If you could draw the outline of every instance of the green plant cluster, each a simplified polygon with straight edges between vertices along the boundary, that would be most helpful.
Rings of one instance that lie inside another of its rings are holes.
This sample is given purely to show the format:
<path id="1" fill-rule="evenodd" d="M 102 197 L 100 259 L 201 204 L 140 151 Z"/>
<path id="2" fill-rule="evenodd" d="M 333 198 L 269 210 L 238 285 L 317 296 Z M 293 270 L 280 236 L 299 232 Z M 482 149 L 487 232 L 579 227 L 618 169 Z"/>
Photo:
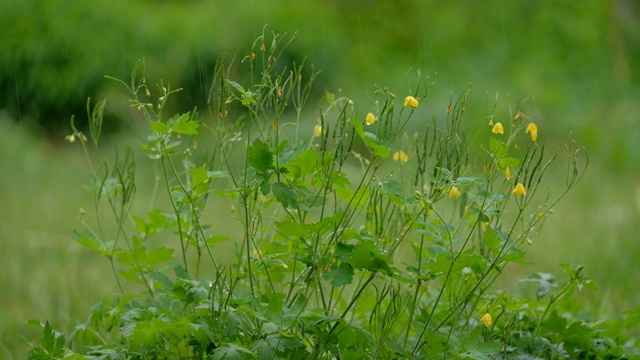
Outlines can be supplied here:
<path id="1" fill-rule="evenodd" d="M 321 102 L 314 129 L 303 121 L 317 71 L 303 72 L 304 64 L 282 64 L 281 57 L 286 38 L 262 35 L 239 65 L 249 73 L 250 83 L 241 83 L 230 76 L 233 64 L 219 62 L 214 69 L 207 121 L 195 111 L 168 116 L 163 113 L 167 101 L 178 91 L 161 82 L 156 88 L 148 85 L 143 61 L 138 63 L 129 82 L 117 80 L 131 91 L 131 105 L 147 119 L 150 135 L 140 147 L 156 170 L 156 196 L 149 212 L 136 215 L 136 157 L 131 150 L 119 152 L 113 161 L 102 160 L 92 167 L 95 176 L 89 189 L 96 197 L 94 222 L 81 217 L 86 229 L 72 233 L 76 241 L 102 255 L 111 265 L 121 293 L 110 295 L 91 308 L 87 320 L 66 336 L 44 322 L 42 344 L 31 349 L 28 359 L 435 359 L 571 358 L 598 359 L 640 358 L 636 343 L 622 329 L 640 316 L 627 317 L 628 324 L 604 322 L 572 307 L 567 299 L 575 292 L 595 288 L 580 267 L 564 266 L 566 277 L 563 281 L 539 272 L 524 280 L 536 286 L 536 296 L 529 298 L 503 292 L 494 284 L 510 264 L 526 263 L 524 248 L 560 199 L 579 182 L 589 165 L 583 151 L 568 147 L 550 156 L 530 133 L 531 129 L 519 107 L 507 116 L 487 113 L 487 122 L 505 118 L 487 145 L 478 145 L 465 129 L 464 116 L 468 91 L 452 98 L 442 117 L 426 120 L 416 111 L 428 101 L 431 85 L 420 79 L 402 95 L 378 87 L 365 111 L 350 99 L 327 93 Z M 91 164 L 101 158 L 99 144 L 105 101 L 89 110 L 89 136 L 75 129 L 67 140 L 81 143 Z M 566 183 L 556 195 L 545 188 L 545 174 L 560 156 L 567 159 Z M 206 206 L 213 201 L 229 204 L 228 218 L 207 217 Z M 238 239 L 231 240 L 218 230 L 234 221 L 241 226 Z M 409 121 L 421 121 L 419 133 L 405 134 Z M 106 225 L 105 207 L 117 225 L 111 232 Z M 139 291 L 128 291 L 124 280 L 138 284 Z M 220 251 L 222 244 L 232 242 L 234 251 Z M 171 241 L 166 247 L 155 239 L 162 237 Z M 92 144 L 98 156 L 89 154 Z"/>

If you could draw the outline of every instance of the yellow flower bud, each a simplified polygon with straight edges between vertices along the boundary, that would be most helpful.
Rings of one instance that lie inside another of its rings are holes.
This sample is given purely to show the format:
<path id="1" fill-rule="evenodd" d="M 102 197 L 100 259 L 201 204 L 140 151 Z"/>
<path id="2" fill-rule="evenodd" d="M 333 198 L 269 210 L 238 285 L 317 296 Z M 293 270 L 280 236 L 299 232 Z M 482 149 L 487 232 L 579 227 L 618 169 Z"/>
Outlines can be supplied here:
<path id="1" fill-rule="evenodd" d="M 518 182 L 512 191 L 513 194 L 518 195 L 526 195 L 526 190 L 523 184 Z"/>
<path id="2" fill-rule="evenodd" d="M 314 137 L 320 137 L 322 135 L 322 131 L 323 131 L 322 127 L 319 123 L 317 126 L 316 124 L 313 130 L 313 133 Z"/>
<path id="3" fill-rule="evenodd" d="M 484 325 L 488 327 L 492 325 L 493 321 L 492 317 L 490 313 L 485 313 L 481 318 L 480 320 Z"/>
<path id="4" fill-rule="evenodd" d="M 408 162 L 409 158 L 407 154 L 404 151 L 400 150 L 401 151 L 396 151 L 393 155 L 393 160 L 403 162 L 401 163 L 405 163 Z"/>
<path id="5" fill-rule="evenodd" d="M 534 123 L 532 122 L 528 124 L 525 130 L 525 133 L 530 135 L 532 141 L 537 141 L 538 133 L 537 125 Z"/>
<path id="6" fill-rule="evenodd" d="M 407 106 L 415 108 L 419 106 L 419 100 L 412 96 L 407 96 L 404 101 L 404 106 L 407 107 Z"/>
<path id="7" fill-rule="evenodd" d="M 512 179 L 511 178 L 511 173 L 510 168 L 508 165 L 505 170 L 505 178 L 508 180 Z"/>
<path id="8" fill-rule="evenodd" d="M 453 186 L 449 189 L 448 196 L 451 198 L 456 198 L 460 197 L 461 193 L 461 192 L 457 186 Z"/>
<path id="9" fill-rule="evenodd" d="M 367 125 L 371 125 L 378 121 L 377 117 L 372 113 L 370 111 L 366 116 L 365 121 Z"/>
<path id="10" fill-rule="evenodd" d="M 500 122 L 496 122 L 498 123 L 494 124 L 491 131 L 495 134 L 502 134 L 504 133 L 504 129 L 502 124 Z"/>

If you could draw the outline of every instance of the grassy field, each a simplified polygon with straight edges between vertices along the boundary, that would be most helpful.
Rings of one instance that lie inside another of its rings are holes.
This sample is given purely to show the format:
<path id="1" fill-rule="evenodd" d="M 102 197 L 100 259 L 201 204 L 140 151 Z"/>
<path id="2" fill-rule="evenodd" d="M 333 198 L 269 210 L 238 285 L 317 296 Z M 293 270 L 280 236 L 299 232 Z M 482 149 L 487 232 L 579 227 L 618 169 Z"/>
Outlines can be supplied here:
<path id="1" fill-rule="evenodd" d="M 80 208 L 91 209 L 93 200 L 81 186 L 87 183 L 90 175 L 79 147 L 53 139 L 47 140 L 30 135 L 18 125 L 2 121 L 0 150 L 3 155 L 1 196 L 3 205 L 0 209 L 1 224 L 0 263 L 4 265 L 0 278 L 2 312 L 0 312 L 0 344 L 4 358 L 21 358 L 28 348 L 28 341 L 37 338 L 38 329 L 24 324 L 26 320 L 33 318 L 46 319 L 67 331 L 84 320 L 91 305 L 104 295 L 118 290 L 106 260 L 86 250 L 69 237 L 70 232 L 81 227 L 77 217 Z M 559 263 L 585 264 L 587 274 L 599 283 L 600 291 L 595 293 L 586 291 L 575 295 L 572 301 L 580 302 L 605 316 L 613 316 L 640 305 L 640 296 L 635 289 L 640 277 L 633 269 L 640 251 L 634 243 L 638 227 L 640 187 L 633 173 L 612 173 L 596 154 L 589 175 L 558 207 L 546 224 L 539 237 L 533 239 L 528 257 L 535 265 L 508 268 L 506 276 L 499 285 L 517 291 L 532 291 L 517 280 L 537 271 L 559 273 Z M 149 186 L 139 179 L 140 196 L 148 196 Z M 554 181 L 562 181 L 563 175 L 560 166 L 549 186 L 555 187 Z M 227 211 L 222 207 L 214 211 Z"/>
<path id="2" fill-rule="evenodd" d="M 423 66 L 423 73 L 440 82 L 429 105 L 446 107 L 449 86 L 457 93 L 472 81 L 474 111 L 468 115 L 469 126 L 476 129 L 484 120 L 484 102 L 498 91 L 520 99 L 532 95 L 531 114 L 539 124 L 544 141 L 562 151 L 564 141 L 570 138 L 587 147 L 591 160 L 590 173 L 556 208 L 538 238 L 534 238 L 527 257 L 535 264 L 510 268 L 499 286 L 520 291 L 532 291 L 517 280 L 534 272 L 560 273 L 559 263 L 584 264 L 587 275 L 597 282 L 601 291 L 577 293 L 572 299 L 610 317 L 640 306 L 637 235 L 640 231 L 640 102 L 640 75 L 633 65 L 640 63 L 636 47 L 628 42 L 626 65 L 620 65 L 620 51 L 607 35 L 617 35 L 607 26 L 615 11 L 601 5 L 565 5 L 563 10 L 579 12 L 568 21 L 560 12 L 534 7 L 531 18 L 521 16 L 529 11 L 507 2 L 493 1 L 486 7 L 465 9 L 432 4 L 433 12 L 422 7 L 398 9 L 393 15 L 382 9 L 372 14 L 372 22 L 352 2 L 344 9 L 334 5 L 321 8 L 316 19 L 313 6 L 297 5 L 296 13 L 256 6 L 239 12 L 232 22 L 236 28 L 245 22 L 251 30 L 220 42 L 221 46 L 235 46 L 259 33 L 264 23 L 277 20 L 276 30 L 299 30 L 299 51 L 324 68 L 318 92 L 342 87 L 363 104 L 374 83 L 404 89 L 407 69 Z M 81 227 L 77 217 L 81 208 L 92 209 L 93 198 L 81 187 L 89 181 L 90 172 L 79 147 L 63 141 L 62 136 L 48 137 L 34 134 L 27 125 L 0 110 L 0 359 L 21 359 L 41 330 L 24 324 L 30 318 L 46 319 L 67 332 L 86 318 L 90 305 L 117 288 L 107 262 L 70 239 L 71 230 Z M 476 11 L 486 20 L 486 28 L 476 33 L 469 28 Z M 134 55 L 116 55 L 123 74 Z M 182 58 L 167 65 L 168 71 L 193 65 Z M 201 48 L 195 36 L 189 36 L 191 47 L 210 53 L 220 50 Z M 559 166 L 550 178 L 562 181 L 564 170 Z M 402 17 L 407 17 L 407 27 L 391 26 Z M 163 48 L 169 54 L 179 54 L 181 46 Z M 109 154 L 118 140 L 116 136 L 104 149 Z M 162 73 L 164 63 L 155 63 L 154 72 Z M 141 196 L 145 196 L 146 184 L 138 183 Z M 199 17 L 198 26 L 214 26 Z M 332 33 L 332 24 L 348 23 Z M 632 39 L 640 33 L 635 27 L 629 32 Z M 103 72 L 109 64 L 93 64 Z M 210 70 L 195 70 L 203 78 Z M 164 18 L 171 16 L 171 9 L 165 9 Z M 185 18 L 194 12 L 184 9 Z M 81 103 L 90 94 L 81 94 Z M 629 2 L 640 13 L 637 3 Z M 226 211 L 224 205 L 214 211 Z"/>

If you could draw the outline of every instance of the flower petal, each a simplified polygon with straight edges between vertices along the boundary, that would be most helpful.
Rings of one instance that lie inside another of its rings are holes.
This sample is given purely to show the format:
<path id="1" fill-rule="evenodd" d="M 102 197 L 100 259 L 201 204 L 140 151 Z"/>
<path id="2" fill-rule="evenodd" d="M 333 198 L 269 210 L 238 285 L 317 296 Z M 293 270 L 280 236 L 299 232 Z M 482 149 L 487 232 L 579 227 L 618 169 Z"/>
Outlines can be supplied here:
<path id="1" fill-rule="evenodd" d="M 504 129 L 503 125 L 499 122 L 497 122 L 492 128 L 492 133 L 497 134 L 502 134 L 504 133 Z"/>
<path id="2" fill-rule="evenodd" d="M 415 108 L 419 106 L 419 102 L 415 97 L 411 96 L 407 96 L 404 101 L 404 106 L 407 107 L 407 106 Z"/>

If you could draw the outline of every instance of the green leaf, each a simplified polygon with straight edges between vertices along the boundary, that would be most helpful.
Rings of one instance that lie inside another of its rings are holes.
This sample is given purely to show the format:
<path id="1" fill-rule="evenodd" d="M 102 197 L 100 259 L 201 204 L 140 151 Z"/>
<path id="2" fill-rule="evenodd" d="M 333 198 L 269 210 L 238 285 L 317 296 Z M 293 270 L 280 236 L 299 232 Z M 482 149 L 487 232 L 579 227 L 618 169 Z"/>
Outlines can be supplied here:
<path id="1" fill-rule="evenodd" d="M 500 159 L 499 163 L 500 167 L 504 169 L 505 168 L 508 166 L 511 168 L 514 168 L 520 165 L 520 159 L 516 158 L 508 157 L 509 158 L 504 158 Z"/>
<path id="2" fill-rule="evenodd" d="M 254 352 L 258 355 L 258 360 L 269 360 L 277 358 L 275 349 L 271 345 L 271 344 L 264 339 L 257 341 L 253 347 Z"/>
<path id="3" fill-rule="evenodd" d="M 303 224 L 295 222 L 288 220 L 284 220 L 286 221 L 276 222 L 276 231 L 283 236 L 287 238 L 294 238 L 303 237 L 308 235 L 314 232 L 316 228 L 313 224 Z"/>
<path id="4" fill-rule="evenodd" d="M 244 94 L 246 93 L 245 89 L 238 83 L 227 79 L 227 83 L 233 87 L 241 93 Z"/>
<path id="5" fill-rule="evenodd" d="M 153 132 L 160 134 L 169 134 L 171 130 L 171 127 L 165 123 L 164 123 L 160 121 L 155 121 L 151 123 L 150 127 Z M 151 144 L 148 145 L 151 146 Z M 158 141 L 160 140 L 155 140 Z"/>
<path id="6" fill-rule="evenodd" d="M 551 334 L 557 335 L 561 335 L 566 332 L 568 323 L 567 319 L 561 316 L 554 310 L 553 310 L 542 324 L 542 328 L 547 332 Z"/>
<path id="7" fill-rule="evenodd" d="M 84 246 L 92 250 L 97 252 L 101 252 L 100 247 L 101 243 L 91 234 L 87 235 L 82 234 L 75 230 L 74 230 L 71 235 L 72 239 Z"/>
<path id="8" fill-rule="evenodd" d="M 252 351 L 239 345 L 233 344 L 224 344 L 215 349 L 213 353 L 211 358 L 214 360 L 243 360 L 253 355 Z"/>
<path id="9" fill-rule="evenodd" d="M 498 237 L 494 231 L 490 226 L 486 226 L 486 227 L 483 240 L 485 244 L 490 249 L 496 251 L 500 245 L 500 241 Z"/>
<path id="10" fill-rule="evenodd" d="M 190 135 L 194 135 L 198 134 L 199 124 L 198 122 L 191 119 L 190 117 L 190 113 L 185 113 L 177 119 L 172 127 L 172 131 L 179 134 Z"/>
<path id="11" fill-rule="evenodd" d="M 455 182 L 457 185 L 464 186 L 469 186 L 479 181 L 479 178 L 475 177 L 458 177 Z"/>
<path id="12" fill-rule="evenodd" d="M 383 158 L 388 158 L 390 155 L 390 149 L 378 143 L 374 136 L 372 137 L 373 134 L 369 133 L 365 134 L 361 120 L 355 116 L 352 115 L 350 118 L 356 132 L 356 133 L 365 143 L 372 151 L 374 155 L 379 156 Z"/>
<path id="13" fill-rule="evenodd" d="M 274 156 L 268 145 L 260 139 L 255 139 L 251 146 L 249 147 L 248 152 L 248 160 L 251 166 L 257 171 L 263 174 L 267 174 L 268 170 L 273 169 Z"/>
<path id="14" fill-rule="evenodd" d="M 356 245 L 350 259 L 349 264 L 355 269 L 365 269 L 374 272 L 382 272 L 388 275 L 392 273 L 392 269 L 390 268 L 391 260 L 388 256 L 384 255 L 375 245 L 372 241 L 364 241 Z"/>
<path id="15" fill-rule="evenodd" d="M 174 267 L 174 271 L 176 276 L 176 278 L 185 279 L 190 279 L 190 277 L 186 269 L 182 265 L 178 265 Z"/>
<path id="16" fill-rule="evenodd" d="M 148 274 L 153 281 L 163 289 L 168 290 L 172 290 L 173 288 L 173 282 L 164 274 L 158 271 L 152 270 L 148 270 Z"/>
<path id="17" fill-rule="evenodd" d="M 342 263 L 338 266 L 331 267 L 331 271 L 324 272 L 324 278 L 330 281 L 332 285 L 338 288 L 348 284 L 352 283 L 353 279 L 354 273 L 352 266 L 347 263 Z"/>
<path id="18" fill-rule="evenodd" d="M 464 347 L 465 351 L 459 354 L 462 359 L 487 360 L 494 359 L 499 352 L 500 352 L 501 344 L 497 342 L 485 342 L 482 340 L 483 326 L 477 326 L 464 341 Z"/>
<path id="19" fill-rule="evenodd" d="M 199 166 L 201 167 L 194 168 L 190 171 L 191 181 L 191 186 L 194 187 L 198 185 L 209 181 L 209 174 L 207 170 L 204 166 Z"/>
<path id="20" fill-rule="evenodd" d="M 135 348 L 142 346 L 149 348 L 153 348 L 163 341 L 167 333 L 171 331 L 173 327 L 173 324 L 165 322 L 156 317 L 149 320 L 140 321 L 135 327 L 129 338 L 132 347 Z"/>
<path id="21" fill-rule="evenodd" d="M 171 260 L 174 249 L 163 247 L 156 249 L 147 254 L 147 264 L 159 264 Z"/>
<path id="22" fill-rule="evenodd" d="M 499 159 L 503 158 L 507 155 L 508 151 L 508 146 L 502 141 L 494 137 L 490 137 L 490 150 L 493 154 L 493 155 Z"/>
<path id="23" fill-rule="evenodd" d="M 277 200 L 283 207 L 287 208 L 296 205 L 296 194 L 288 185 L 281 182 L 277 182 L 271 185 L 273 193 Z"/>
<path id="24" fill-rule="evenodd" d="M 434 244 L 429 244 L 427 247 L 428 252 L 432 253 L 433 254 L 450 254 L 451 252 L 446 248 L 440 245 Z"/>
<path id="25" fill-rule="evenodd" d="M 581 321 L 573 321 L 568 327 L 564 333 L 565 339 L 564 344 L 566 349 L 571 353 L 578 349 L 582 349 L 583 350 L 588 349 L 593 346 L 592 340 L 594 337 L 594 329 L 593 329 Z"/>
<path id="26" fill-rule="evenodd" d="M 65 339 L 64 335 L 54 330 L 47 321 L 43 327 L 42 347 L 36 348 L 32 348 L 27 355 L 27 360 L 46 360 L 50 359 L 52 360 L 63 359 L 65 352 L 64 347 L 65 343 Z"/>
<path id="27" fill-rule="evenodd" d="M 269 194 L 271 190 L 271 187 L 269 182 L 265 180 L 264 180 L 260 183 L 259 190 L 260 188 L 260 193 L 265 196 Z"/>
<path id="28" fill-rule="evenodd" d="M 342 359 L 364 359 L 371 358 L 370 350 L 374 347 L 374 340 L 370 333 L 358 326 L 350 325 L 342 322 L 337 330 L 340 335 L 339 345 L 342 357 Z M 376 357 L 379 358 L 386 358 L 384 357 Z"/>
<path id="29" fill-rule="evenodd" d="M 317 164 L 319 155 L 315 149 L 309 149 L 301 152 L 297 154 L 295 158 L 290 160 L 287 164 L 287 168 L 289 169 L 289 174 L 291 174 L 287 177 L 293 180 L 298 180 L 302 179 L 307 175 L 316 171 L 317 171 Z M 282 159 L 280 163 L 283 164 Z"/>
<path id="30" fill-rule="evenodd" d="M 212 235 L 206 239 L 206 243 L 208 247 L 213 248 L 217 247 L 220 243 L 225 242 L 230 240 L 229 237 L 222 235 Z"/>

